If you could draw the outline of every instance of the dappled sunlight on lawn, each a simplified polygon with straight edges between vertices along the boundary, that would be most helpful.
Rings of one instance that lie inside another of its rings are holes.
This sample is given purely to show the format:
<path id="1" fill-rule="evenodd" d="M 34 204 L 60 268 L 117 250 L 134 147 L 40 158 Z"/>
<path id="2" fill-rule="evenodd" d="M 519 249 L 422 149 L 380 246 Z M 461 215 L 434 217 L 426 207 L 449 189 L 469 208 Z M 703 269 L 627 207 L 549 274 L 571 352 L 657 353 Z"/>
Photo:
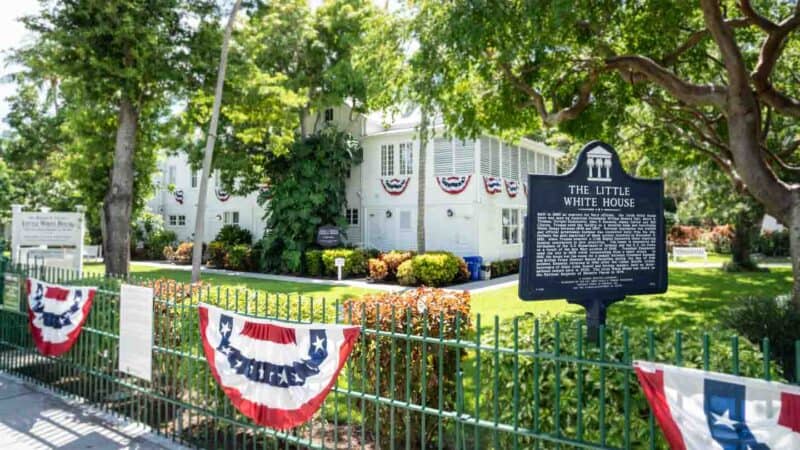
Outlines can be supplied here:
<path id="1" fill-rule="evenodd" d="M 669 269 L 669 289 L 665 294 L 631 297 L 612 306 L 608 312 L 608 322 L 633 326 L 668 326 L 676 329 L 697 328 L 712 328 L 718 323 L 719 313 L 729 301 L 745 296 L 772 297 L 789 291 L 791 284 L 791 270 L 787 268 L 771 268 L 769 272 L 731 274 L 718 269 Z M 527 313 L 538 314 L 583 314 L 582 308 L 563 301 L 548 301 L 526 302 L 517 297 L 517 285 L 473 295 L 472 312 L 483 314 L 482 322 L 488 324 L 496 313 L 502 320 Z"/>

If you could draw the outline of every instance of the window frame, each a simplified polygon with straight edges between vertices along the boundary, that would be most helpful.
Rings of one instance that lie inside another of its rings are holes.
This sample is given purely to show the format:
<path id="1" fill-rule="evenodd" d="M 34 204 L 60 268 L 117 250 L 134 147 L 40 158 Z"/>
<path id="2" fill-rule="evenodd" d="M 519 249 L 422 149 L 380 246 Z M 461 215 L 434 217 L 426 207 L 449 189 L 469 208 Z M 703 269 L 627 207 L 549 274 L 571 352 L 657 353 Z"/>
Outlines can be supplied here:
<path id="1" fill-rule="evenodd" d="M 521 210 L 518 208 L 501 208 L 501 243 L 504 245 L 518 245 L 521 243 L 520 234 L 520 214 Z"/>
<path id="2" fill-rule="evenodd" d="M 346 208 L 345 213 L 345 217 L 347 222 L 349 226 L 356 226 L 360 225 L 360 213 L 358 208 Z"/>
<path id="3" fill-rule="evenodd" d="M 230 210 L 223 212 L 223 225 L 240 225 L 240 221 L 241 217 L 239 211 Z"/>
<path id="4" fill-rule="evenodd" d="M 409 141 L 410 142 L 402 142 L 398 144 L 398 171 L 399 175 L 411 175 L 414 173 L 413 166 L 413 143 Z"/>
<path id="5" fill-rule="evenodd" d="M 393 143 L 389 144 L 381 144 L 381 162 L 380 169 L 382 177 L 389 177 L 394 176 L 394 144 Z"/>
<path id="6" fill-rule="evenodd" d="M 334 118 L 334 112 L 333 108 L 326 108 L 324 111 L 324 121 L 327 123 L 333 122 Z"/>

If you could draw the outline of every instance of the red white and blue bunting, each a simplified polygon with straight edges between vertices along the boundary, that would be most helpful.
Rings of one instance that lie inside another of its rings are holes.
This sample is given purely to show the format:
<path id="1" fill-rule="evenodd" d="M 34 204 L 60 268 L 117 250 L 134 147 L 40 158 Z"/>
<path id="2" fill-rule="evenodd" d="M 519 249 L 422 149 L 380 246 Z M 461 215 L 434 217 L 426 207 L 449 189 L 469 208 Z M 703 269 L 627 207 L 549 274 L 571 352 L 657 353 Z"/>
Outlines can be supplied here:
<path id="1" fill-rule="evenodd" d="M 502 181 L 500 177 L 488 176 L 483 176 L 484 184 L 487 193 L 493 195 L 502 191 Z"/>
<path id="2" fill-rule="evenodd" d="M 220 202 L 224 202 L 230 199 L 231 195 L 224 190 L 220 189 L 215 189 L 215 194 L 217 198 Z"/>
<path id="3" fill-rule="evenodd" d="M 181 190 L 178 190 L 174 191 L 174 197 L 177 203 L 182 205 L 184 201 L 184 192 Z"/>
<path id="4" fill-rule="evenodd" d="M 97 289 L 93 287 L 85 287 L 63 286 L 50 284 L 29 277 L 26 281 L 29 322 L 29 326 L 35 345 L 41 354 L 47 356 L 58 356 L 68 351 L 76 341 L 88 316 Z"/>
<path id="5" fill-rule="evenodd" d="M 281 430 L 292 428 L 304 423 L 319 409 L 351 352 L 360 332 L 359 327 L 321 324 L 291 324 L 244 316 L 209 305 L 199 304 L 201 336 L 205 355 L 213 375 L 235 407 L 243 414 L 260 425 Z"/>
<path id="6" fill-rule="evenodd" d="M 394 178 L 388 179 L 381 179 L 381 183 L 385 191 L 389 194 L 395 196 L 401 195 L 405 191 L 408 186 L 410 181 L 410 177 L 403 179 Z"/>
<path id="7" fill-rule="evenodd" d="M 505 186 L 507 194 L 512 198 L 516 197 L 519 191 L 519 184 L 517 181 L 511 180 L 505 180 Z"/>
<path id="8" fill-rule="evenodd" d="M 445 192 L 452 195 L 456 195 L 464 191 L 467 187 L 471 179 L 471 175 L 464 175 L 462 176 L 437 176 L 436 179 L 439 186 Z"/>

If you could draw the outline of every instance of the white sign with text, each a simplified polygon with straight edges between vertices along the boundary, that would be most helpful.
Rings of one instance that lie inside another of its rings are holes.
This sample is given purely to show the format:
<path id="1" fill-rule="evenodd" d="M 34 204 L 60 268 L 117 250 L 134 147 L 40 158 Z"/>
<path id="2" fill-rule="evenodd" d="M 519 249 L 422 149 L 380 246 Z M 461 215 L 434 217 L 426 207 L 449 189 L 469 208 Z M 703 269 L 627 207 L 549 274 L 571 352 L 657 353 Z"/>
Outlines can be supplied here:
<path id="1" fill-rule="evenodd" d="M 153 322 L 153 289 L 144 287 L 122 284 L 120 294 L 120 320 L 119 343 L 119 370 L 151 382 L 152 374 Z"/>

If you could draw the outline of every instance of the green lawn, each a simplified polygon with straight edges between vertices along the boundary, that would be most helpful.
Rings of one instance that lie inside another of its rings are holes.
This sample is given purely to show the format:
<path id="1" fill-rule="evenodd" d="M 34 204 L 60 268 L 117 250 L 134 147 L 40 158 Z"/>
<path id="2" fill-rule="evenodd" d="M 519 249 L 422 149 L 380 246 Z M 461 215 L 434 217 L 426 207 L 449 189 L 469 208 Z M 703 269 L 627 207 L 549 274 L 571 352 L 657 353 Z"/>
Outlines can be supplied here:
<path id="1" fill-rule="evenodd" d="M 300 295 L 317 299 L 325 298 L 329 300 L 345 299 L 362 295 L 366 293 L 375 291 L 356 287 L 336 286 L 308 283 L 299 283 L 265 280 L 244 276 L 220 275 L 203 273 L 202 280 L 215 288 L 217 287 L 244 290 L 295 295 Z M 131 273 L 137 277 L 151 279 L 167 278 L 188 283 L 191 275 L 189 271 L 173 269 L 164 269 L 133 263 L 131 267 Z M 84 266 L 84 271 L 88 273 L 104 273 L 104 266 L 100 263 L 91 263 Z"/>
<path id="2" fill-rule="evenodd" d="M 716 321 L 716 312 L 728 302 L 742 296 L 768 297 L 789 292 L 791 284 L 791 268 L 772 268 L 767 272 L 736 274 L 726 273 L 719 269 L 683 269 L 673 268 L 669 270 L 669 289 L 665 294 L 632 297 L 611 307 L 608 312 L 608 322 L 642 325 L 667 324 L 681 329 L 709 324 Z M 582 313 L 582 308 L 563 301 L 524 302 L 517 297 L 517 285 L 473 295 L 472 312 L 483 316 L 482 321 L 491 320 L 495 313 L 503 319 L 525 314 L 562 313 Z"/>
<path id="3" fill-rule="evenodd" d="M 717 311 L 733 299 L 744 296 L 768 297 L 788 292 L 791 285 L 791 269 L 787 267 L 771 268 L 768 272 L 733 274 L 712 268 L 696 269 L 670 268 L 669 273 L 669 289 L 665 294 L 633 297 L 612 306 L 608 313 L 608 322 L 642 325 L 653 325 L 662 324 L 684 329 L 715 323 Z M 527 314 L 583 314 L 581 307 L 569 304 L 563 300 L 528 302 L 519 299 L 516 285 L 473 295 L 472 310 L 473 316 L 481 314 L 482 325 L 490 327 L 496 314 L 501 320 Z M 204 274 L 203 280 L 213 286 L 236 289 L 304 296 L 327 300 L 344 299 L 375 291 L 363 288 L 263 280 L 245 276 Z M 184 270 L 162 269 L 132 263 L 132 272 L 137 276 L 145 278 L 169 278 L 184 282 L 189 282 L 190 273 Z M 104 267 L 99 264 L 90 264 L 85 267 L 88 272 L 101 273 Z"/>

